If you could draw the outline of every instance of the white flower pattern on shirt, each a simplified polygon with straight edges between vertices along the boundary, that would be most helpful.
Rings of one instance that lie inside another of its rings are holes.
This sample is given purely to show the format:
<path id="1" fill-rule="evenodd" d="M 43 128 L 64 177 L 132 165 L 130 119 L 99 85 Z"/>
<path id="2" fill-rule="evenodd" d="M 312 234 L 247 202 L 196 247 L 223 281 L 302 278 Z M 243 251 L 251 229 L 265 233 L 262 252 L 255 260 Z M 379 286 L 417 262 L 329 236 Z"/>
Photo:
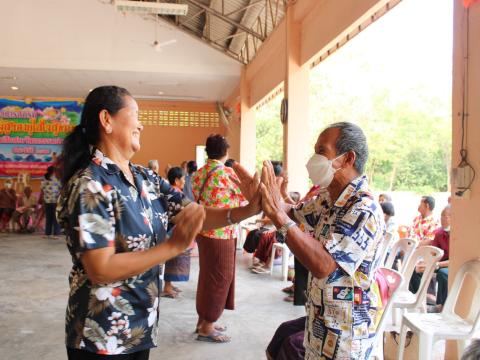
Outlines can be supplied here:
<path id="1" fill-rule="evenodd" d="M 142 167 L 130 165 L 134 177 L 135 187 L 126 180 L 117 165 L 97 150 L 89 166 L 72 177 L 66 186 L 57 207 L 57 218 L 66 232 L 67 245 L 71 255 L 73 264 L 69 279 L 70 283 L 70 291 L 66 317 L 66 345 L 71 348 L 84 350 L 100 354 L 127 354 L 156 346 L 156 336 L 158 332 L 159 290 L 161 286 L 159 278 L 159 265 L 139 275 L 114 283 L 97 285 L 90 282 L 80 260 L 83 253 L 88 250 L 109 247 L 114 247 L 116 252 L 144 251 L 163 241 L 173 226 L 171 219 L 189 202 L 182 193 L 176 192 L 170 185 L 157 175 Z"/>

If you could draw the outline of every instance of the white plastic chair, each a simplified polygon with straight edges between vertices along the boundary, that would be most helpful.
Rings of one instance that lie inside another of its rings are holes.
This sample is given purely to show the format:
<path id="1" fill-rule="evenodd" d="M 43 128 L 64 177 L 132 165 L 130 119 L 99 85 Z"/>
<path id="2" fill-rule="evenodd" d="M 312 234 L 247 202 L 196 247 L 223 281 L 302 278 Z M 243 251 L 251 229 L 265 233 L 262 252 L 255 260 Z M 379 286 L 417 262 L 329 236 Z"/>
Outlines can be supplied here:
<path id="1" fill-rule="evenodd" d="M 404 267 L 402 273 L 405 281 L 399 291 L 395 303 L 393 304 L 392 317 L 392 323 L 386 326 L 390 332 L 394 330 L 398 331 L 400 327 L 399 321 L 400 317 L 407 309 L 419 312 L 426 312 L 426 298 L 428 287 L 436 268 L 437 263 L 443 256 L 444 252 L 442 249 L 432 246 L 423 246 L 416 249 Z M 414 295 L 409 289 L 409 284 L 417 263 L 422 259 L 425 265 L 425 268 L 418 290 Z"/>
<path id="2" fill-rule="evenodd" d="M 395 234 L 390 233 L 386 233 L 383 240 L 379 245 L 378 250 L 377 250 L 379 253 L 378 258 L 378 262 L 379 266 L 383 267 L 385 264 L 386 259 L 388 254 L 388 249 L 392 247 L 392 246 L 397 240 L 398 234 L 396 237 Z"/>
<path id="3" fill-rule="evenodd" d="M 380 273 L 386 281 L 388 285 L 388 289 L 389 299 L 386 305 L 384 305 L 384 311 L 382 315 L 376 330 L 375 340 L 374 340 L 372 356 L 378 359 L 383 359 L 383 335 L 387 320 L 390 316 L 392 310 L 392 306 L 395 301 L 398 294 L 398 291 L 401 287 L 404 280 L 403 276 L 398 271 L 388 268 L 379 268 L 376 273 Z"/>
<path id="4" fill-rule="evenodd" d="M 270 270 L 270 274 L 273 275 L 274 264 L 275 254 L 276 249 L 279 248 L 282 250 L 282 279 L 283 281 L 287 281 L 288 277 L 288 267 L 289 257 L 290 251 L 288 247 L 285 243 L 274 243 L 272 247 L 271 259 Z"/>
<path id="5" fill-rule="evenodd" d="M 399 251 L 403 251 L 403 257 L 402 266 L 398 269 L 402 274 L 402 269 L 409 259 L 413 252 L 416 248 L 418 244 L 417 240 L 407 238 L 403 238 L 398 240 L 392 247 L 388 256 L 385 262 L 385 268 L 392 268 L 396 257 Z"/>
<path id="6" fill-rule="evenodd" d="M 419 359 L 428 360 L 432 358 L 433 347 L 436 341 L 444 339 L 453 340 L 457 340 L 458 359 L 460 358 L 466 346 L 467 341 L 479 335 L 480 327 L 480 301 L 478 301 L 480 294 L 480 259 L 466 262 L 459 270 L 456 276 L 441 313 L 407 313 L 403 315 L 401 327 L 399 350 L 397 356 L 398 359 L 403 359 L 406 336 L 408 328 L 419 335 Z M 458 299 L 461 294 L 460 290 L 467 273 L 475 283 L 475 289 L 471 306 L 467 316 L 463 318 L 456 314 L 454 310 Z"/>

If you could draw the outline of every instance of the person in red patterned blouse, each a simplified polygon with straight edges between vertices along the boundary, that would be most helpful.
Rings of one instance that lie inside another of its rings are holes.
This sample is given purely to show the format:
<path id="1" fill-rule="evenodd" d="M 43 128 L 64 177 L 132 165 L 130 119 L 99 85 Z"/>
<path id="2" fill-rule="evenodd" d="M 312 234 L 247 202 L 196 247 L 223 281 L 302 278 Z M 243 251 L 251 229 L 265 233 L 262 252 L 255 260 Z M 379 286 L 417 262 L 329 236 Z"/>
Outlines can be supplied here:
<path id="1" fill-rule="evenodd" d="M 435 234 L 435 230 L 439 227 L 439 223 L 434 217 L 432 213 L 435 207 L 435 199 L 430 196 L 423 196 L 418 207 L 419 215 L 414 219 L 413 224 L 410 231 L 410 238 L 417 240 L 419 242 L 419 246 L 425 245 L 429 245 L 434 238 Z"/>
<path id="2" fill-rule="evenodd" d="M 211 342 L 227 342 L 231 339 L 223 333 L 226 327 L 214 325 L 225 309 L 234 310 L 235 255 L 236 241 L 236 229 L 232 221 L 229 226 L 201 232 L 197 237 L 200 269 L 197 288 L 196 305 L 197 312 L 199 316 L 197 326 L 198 335 L 197 340 Z M 192 176 L 192 190 L 196 201 L 205 206 L 216 208 L 236 208 L 246 200 L 237 185 L 238 179 L 233 169 L 224 165 L 228 157 L 228 151 L 229 145 L 225 137 L 218 134 L 213 134 L 206 139 L 206 150 L 208 158 L 207 163 Z"/>

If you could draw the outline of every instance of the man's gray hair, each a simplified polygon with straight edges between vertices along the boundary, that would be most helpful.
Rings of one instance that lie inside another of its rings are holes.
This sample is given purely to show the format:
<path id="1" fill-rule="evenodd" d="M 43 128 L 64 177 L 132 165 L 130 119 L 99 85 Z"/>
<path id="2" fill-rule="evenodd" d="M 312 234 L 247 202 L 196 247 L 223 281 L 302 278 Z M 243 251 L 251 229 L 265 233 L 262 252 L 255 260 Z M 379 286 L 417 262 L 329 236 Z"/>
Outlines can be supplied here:
<path id="1" fill-rule="evenodd" d="M 340 155 L 349 151 L 354 151 L 356 155 L 356 159 L 354 165 L 354 167 L 359 174 L 363 174 L 368 157 L 368 147 L 366 138 L 361 128 L 355 124 L 348 122 L 338 122 L 328 126 L 327 129 L 332 128 L 336 128 L 340 129 L 340 133 L 335 145 L 337 154 Z"/>
<path id="2" fill-rule="evenodd" d="M 154 167 L 157 167 L 158 169 L 159 165 L 158 160 L 152 159 L 154 160 L 149 160 L 148 163 L 148 168 L 151 169 Z"/>

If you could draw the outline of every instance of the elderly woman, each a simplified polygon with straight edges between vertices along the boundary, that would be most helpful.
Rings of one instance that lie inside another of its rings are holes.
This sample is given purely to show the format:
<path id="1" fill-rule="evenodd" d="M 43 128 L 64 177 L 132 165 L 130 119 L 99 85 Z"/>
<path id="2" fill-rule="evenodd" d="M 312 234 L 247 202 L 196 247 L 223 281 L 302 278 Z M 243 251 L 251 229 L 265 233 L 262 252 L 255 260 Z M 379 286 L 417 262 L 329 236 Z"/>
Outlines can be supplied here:
<path id="1" fill-rule="evenodd" d="M 197 291 L 196 306 L 198 317 L 197 329 L 198 333 L 197 340 L 217 343 L 228 342 L 231 338 L 222 333 L 226 327 L 214 325 L 225 309 L 234 310 L 235 255 L 236 231 L 230 218 L 227 226 L 201 232 L 197 238 L 200 268 Z M 228 157 L 228 151 L 229 145 L 225 137 L 218 134 L 213 134 L 206 139 L 206 150 L 208 159 L 205 165 L 195 173 L 192 179 L 192 186 L 195 199 L 201 204 L 225 210 L 226 209 L 238 207 L 244 198 L 238 186 L 235 173 L 231 168 L 224 165 Z"/>
<path id="2" fill-rule="evenodd" d="M 161 295 L 163 297 L 175 299 L 182 290 L 175 286 L 171 282 L 181 282 L 189 280 L 190 270 L 190 255 L 192 250 L 192 246 L 189 246 L 183 253 L 166 262 L 165 266 L 164 279 L 165 283 L 163 291 Z M 168 171 L 167 178 L 171 186 L 178 192 L 182 192 L 185 184 L 185 173 L 181 167 L 173 167 Z"/>
<path id="3" fill-rule="evenodd" d="M 252 196 L 258 188 L 257 183 L 244 176 L 241 185 L 246 197 L 251 200 L 249 205 L 231 210 L 205 208 L 188 200 L 152 171 L 131 163 L 130 159 L 140 148 L 140 137 L 143 127 L 138 120 L 138 105 L 127 90 L 114 86 L 102 86 L 91 91 L 86 99 L 80 123 L 66 138 L 59 161 L 63 184 L 62 195 L 57 208 L 58 219 L 65 230 L 73 265 L 70 275 L 70 291 L 66 317 L 66 345 L 69 359 L 97 359 L 101 358 L 148 359 L 150 349 L 156 345 L 159 307 L 159 265 L 183 252 L 200 230 L 225 226 L 230 220 L 239 221 L 259 211 L 259 198 Z M 240 176 L 245 171 L 237 165 Z M 171 237 L 165 237 L 172 227 Z"/>

